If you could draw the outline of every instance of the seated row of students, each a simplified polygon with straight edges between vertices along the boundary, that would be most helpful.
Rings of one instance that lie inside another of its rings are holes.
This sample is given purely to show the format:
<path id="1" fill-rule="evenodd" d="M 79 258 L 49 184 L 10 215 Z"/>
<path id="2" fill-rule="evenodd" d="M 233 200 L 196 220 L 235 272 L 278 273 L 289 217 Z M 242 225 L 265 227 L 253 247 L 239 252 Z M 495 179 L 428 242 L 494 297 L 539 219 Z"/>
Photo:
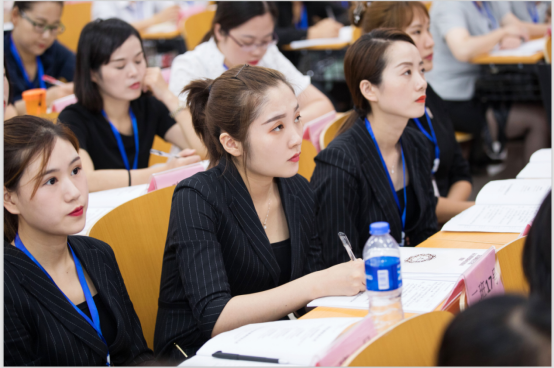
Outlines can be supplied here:
<path id="1" fill-rule="evenodd" d="M 184 359 L 176 344 L 190 356 L 212 336 L 246 324 L 276 320 L 302 309 L 313 298 L 330 295 L 353 295 L 366 288 L 362 260 L 343 263 L 327 235 L 319 233 L 318 195 L 297 172 L 302 136 L 299 100 L 281 72 L 248 64 L 231 68 L 216 79 L 198 79 L 184 87 L 195 130 L 207 148 L 212 168 L 183 181 L 175 188 L 163 264 L 154 347 L 157 358 L 173 363 Z M 116 364 L 131 364 L 151 359 L 111 250 L 103 242 L 81 237 L 67 237 L 83 229 L 88 191 L 76 140 L 63 124 L 53 125 L 40 118 L 16 117 L 5 123 L 5 181 L 4 198 L 6 238 L 5 249 L 5 317 L 6 361 L 21 364 L 38 361 L 44 364 L 104 364 L 109 357 Z M 379 219 L 393 223 L 393 236 L 401 242 L 401 209 L 406 210 L 406 242 L 415 245 L 436 229 L 431 178 L 432 146 L 421 132 L 406 126 L 409 119 L 423 115 L 424 107 L 421 97 L 425 92 L 422 58 L 411 37 L 397 30 L 377 30 L 364 35 L 348 50 L 347 61 L 366 57 L 368 50 L 376 50 L 374 73 L 364 78 L 353 74 L 350 85 L 359 116 L 352 116 L 353 126 L 338 137 L 333 151 L 341 155 L 342 137 L 352 137 L 352 142 L 366 142 L 366 157 L 353 150 L 348 169 L 359 176 L 367 206 L 386 209 Z M 419 198 L 397 205 L 391 200 L 397 188 Z M 79 315 L 78 305 L 86 299 L 93 322 Z M 369 196 L 392 205 L 387 207 L 369 200 Z M 392 180 L 365 178 L 384 174 Z M 32 147 L 20 145 L 21 141 L 37 143 Z M 355 249 L 360 249 L 359 239 L 352 239 Z M 423 230 L 407 227 L 418 222 Z M 73 277 L 64 279 L 68 268 Z M 50 328 L 40 323 L 46 317 Z M 115 285 L 106 281 L 106 272 Z M 46 138 L 30 140 L 38 134 Z M 328 201 L 341 201 L 336 195 Z M 63 343 L 72 347 L 62 351 Z M 370 159 L 374 164 L 363 168 Z M 69 326 L 73 321 L 80 329 Z M 22 345 L 21 336 L 28 336 Z M 30 285 L 22 280 L 34 280 Z"/>

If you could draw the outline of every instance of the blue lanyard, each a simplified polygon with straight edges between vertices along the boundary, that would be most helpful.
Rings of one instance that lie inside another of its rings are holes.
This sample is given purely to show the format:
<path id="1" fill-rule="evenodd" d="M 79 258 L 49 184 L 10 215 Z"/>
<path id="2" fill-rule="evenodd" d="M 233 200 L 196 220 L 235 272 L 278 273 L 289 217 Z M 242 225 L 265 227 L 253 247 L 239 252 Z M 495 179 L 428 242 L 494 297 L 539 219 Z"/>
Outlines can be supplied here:
<path id="1" fill-rule="evenodd" d="M 477 8 L 482 15 L 487 17 L 493 30 L 497 28 L 498 28 L 498 24 L 495 18 L 491 12 L 486 2 L 482 2 L 482 8 L 478 5 L 476 1 L 473 1 L 473 3 Z M 484 10 L 485 12 L 482 11 Z"/>
<path id="2" fill-rule="evenodd" d="M 302 7 L 300 19 L 296 25 L 295 24 L 296 29 L 306 30 L 309 26 L 308 21 L 308 15 L 304 4 L 302 4 Z"/>
<path id="3" fill-rule="evenodd" d="M 406 214 L 407 202 L 405 174 L 405 158 L 403 152 L 401 140 L 400 141 L 401 155 L 402 159 L 403 173 L 403 182 L 404 186 L 403 190 L 404 196 L 404 208 L 402 211 L 400 204 L 398 196 L 395 190 L 394 185 L 390 176 L 389 172 L 379 147 L 375 137 L 369 121 L 366 116 L 365 121 L 366 128 L 370 135 L 374 143 L 380 158 L 382 164 L 385 171 L 387 175 L 388 181 L 398 208 L 399 214 L 401 215 L 402 229 L 402 233 L 400 246 L 404 246 L 405 233 L 404 232 L 406 220 Z"/>
<path id="4" fill-rule="evenodd" d="M 226 71 L 230 69 L 225 65 L 227 64 L 223 63 L 223 67 Z"/>
<path id="5" fill-rule="evenodd" d="M 536 5 L 533 1 L 529 1 L 531 2 L 526 2 L 527 9 L 532 20 L 535 24 L 539 22 L 539 17 Z"/>
<path id="6" fill-rule="evenodd" d="M 93 321 L 70 300 L 56 284 L 52 278 L 47 272 L 27 249 L 21 241 L 18 234 L 16 234 L 15 241 L 15 246 L 26 254 L 48 277 L 57 287 L 74 309 L 93 327 L 100 338 L 107 348 L 107 361 L 106 365 L 110 367 L 110 357 L 108 345 L 101 331 L 99 315 L 94 301 L 84 275 L 83 269 L 80 262 L 68 242 L 68 246 L 71 252 L 75 265 L 80 283 L 86 299 L 87 304 L 91 314 Z"/>
<path id="7" fill-rule="evenodd" d="M 113 133 L 116 139 L 120 153 L 126 169 L 130 170 L 129 164 L 127 156 L 122 140 L 121 136 L 119 132 L 115 126 L 110 122 L 104 110 L 101 111 L 104 117 L 109 123 Z M 129 108 L 129 113 L 132 123 L 134 137 L 135 143 L 135 157 L 132 169 L 134 170 L 138 168 L 139 145 L 138 131 L 136 118 L 133 113 L 131 108 Z"/>
<path id="8" fill-rule="evenodd" d="M 422 133 L 434 144 L 435 150 L 435 157 L 432 170 L 432 174 L 435 174 L 437 172 L 440 162 L 440 151 L 434 129 L 432 125 L 431 120 L 426 109 L 425 114 L 429 127 L 430 127 L 431 135 L 427 132 L 420 122 L 418 118 L 412 118 Z"/>
<path id="9" fill-rule="evenodd" d="M 11 39 L 10 45 L 11 51 L 24 77 L 28 89 L 32 89 L 35 88 L 27 73 L 16 47 L 12 37 L 10 34 L 10 41 Z M 40 88 L 46 89 L 46 85 L 42 78 L 43 78 L 44 74 L 44 70 L 42 62 L 39 56 L 36 57 L 38 80 L 39 80 Z"/>

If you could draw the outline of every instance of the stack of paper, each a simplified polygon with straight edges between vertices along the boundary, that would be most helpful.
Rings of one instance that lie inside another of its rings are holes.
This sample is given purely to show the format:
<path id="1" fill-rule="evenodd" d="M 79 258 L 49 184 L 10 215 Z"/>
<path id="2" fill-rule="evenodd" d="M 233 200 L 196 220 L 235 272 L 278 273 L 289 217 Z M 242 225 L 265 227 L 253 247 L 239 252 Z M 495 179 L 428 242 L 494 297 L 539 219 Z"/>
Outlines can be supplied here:
<path id="1" fill-rule="evenodd" d="M 551 149 L 542 149 L 537 151 L 532 155 L 528 164 L 524 168 L 516 177 L 518 179 L 541 179 L 546 178 L 550 179 L 552 170 L 552 153 Z"/>
<path id="2" fill-rule="evenodd" d="M 340 334 L 351 325 L 362 320 L 359 318 L 324 318 L 289 321 L 279 321 L 246 325 L 218 335 L 207 342 L 198 350 L 197 355 L 183 362 L 180 366 L 212 366 L 249 365 L 264 366 L 270 364 L 257 362 L 253 364 L 243 361 L 220 359 L 211 356 L 218 351 L 229 354 L 235 354 L 267 358 L 278 359 L 280 364 L 307 366 L 313 366 L 329 349 Z"/>
<path id="3" fill-rule="evenodd" d="M 533 56 L 535 54 L 544 50 L 546 42 L 546 38 L 542 38 L 538 39 L 525 42 L 515 49 L 497 50 L 490 52 L 491 56 L 519 57 L 529 56 Z"/>
<path id="4" fill-rule="evenodd" d="M 441 231 L 478 232 L 493 232 L 520 233 L 531 222 L 544 199 L 551 189 L 551 179 L 511 179 L 488 182 L 479 193 L 476 199 L 476 205 L 464 211 L 447 222 Z"/>
<path id="5" fill-rule="evenodd" d="M 402 305 L 405 313 L 424 313 L 433 311 L 442 303 L 449 294 L 459 278 L 486 250 L 482 249 L 457 249 L 435 248 L 417 248 L 401 248 L 401 269 L 403 282 L 402 291 Z M 315 307 L 319 306 L 341 308 L 360 309 L 368 309 L 369 303 L 368 293 L 364 292 L 352 297 L 326 297 L 317 299 L 308 304 L 308 307 Z"/>

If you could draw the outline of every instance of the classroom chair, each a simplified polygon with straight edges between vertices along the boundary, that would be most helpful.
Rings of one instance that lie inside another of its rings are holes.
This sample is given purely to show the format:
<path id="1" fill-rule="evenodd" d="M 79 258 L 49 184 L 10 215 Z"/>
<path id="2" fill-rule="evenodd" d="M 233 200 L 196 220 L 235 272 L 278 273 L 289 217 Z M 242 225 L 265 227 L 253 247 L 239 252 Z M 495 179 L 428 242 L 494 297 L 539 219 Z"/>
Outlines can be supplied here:
<path id="1" fill-rule="evenodd" d="M 125 203 L 114 209 L 98 220 L 92 227 L 88 235 L 92 237 L 103 241 L 110 245 L 114 252 L 130 298 L 140 321 L 146 341 L 149 347 L 153 349 L 154 332 L 157 314 L 163 256 L 168 229 L 172 197 L 175 187 L 173 186 L 151 192 Z"/>
<path id="2" fill-rule="evenodd" d="M 505 245 L 496 251 L 496 256 L 500 266 L 502 280 L 506 293 L 517 293 L 527 295 L 529 294 L 529 285 L 523 271 L 522 258 L 526 237 L 522 237 L 511 242 Z"/>
<path id="3" fill-rule="evenodd" d="M 545 48 L 544 53 L 545 61 L 549 64 L 551 64 L 552 52 L 551 43 L 552 45 L 552 37 L 553 36 L 549 35 L 545 44 Z"/>
<path id="4" fill-rule="evenodd" d="M 435 311 L 429 313 L 421 314 L 408 318 L 367 342 L 346 360 L 342 366 L 436 366 L 436 359 L 444 331 L 454 316 L 450 313 L 445 311 Z"/>
<path id="5" fill-rule="evenodd" d="M 318 153 L 317 150 L 310 140 L 303 139 L 301 147 L 301 153 L 299 163 L 299 168 L 298 173 L 309 181 L 310 181 L 312 175 L 315 168 L 315 162 L 314 160 Z"/>
<path id="6" fill-rule="evenodd" d="M 73 52 L 77 52 L 77 47 L 80 34 L 85 25 L 91 21 L 91 13 L 92 1 L 75 1 L 71 2 L 65 2 L 63 12 L 62 11 L 61 23 L 65 25 L 66 29 L 63 33 L 57 36 L 57 40 Z"/>
<path id="7" fill-rule="evenodd" d="M 172 144 L 166 141 L 162 138 L 157 135 L 155 135 L 153 144 L 151 149 L 155 149 L 164 152 L 169 153 L 172 147 Z M 154 165 L 157 164 L 162 164 L 167 162 L 168 158 L 156 155 L 150 154 L 148 165 L 149 167 Z"/>
<path id="8" fill-rule="evenodd" d="M 202 39 L 209 30 L 211 29 L 212 21 L 215 15 L 215 6 L 211 5 L 205 11 L 192 15 L 185 20 L 181 29 L 182 36 L 185 41 L 188 51 L 193 50 L 199 43 L 200 45 Z"/>
<path id="9" fill-rule="evenodd" d="M 330 123 L 324 128 L 319 137 L 320 141 L 320 145 L 321 149 L 325 149 L 329 144 L 335 137 L 339 129 L 343 124 L 346 120 L 350 114 L 350 111 L 342 114 L 337 114 L 336 119 Z"/>

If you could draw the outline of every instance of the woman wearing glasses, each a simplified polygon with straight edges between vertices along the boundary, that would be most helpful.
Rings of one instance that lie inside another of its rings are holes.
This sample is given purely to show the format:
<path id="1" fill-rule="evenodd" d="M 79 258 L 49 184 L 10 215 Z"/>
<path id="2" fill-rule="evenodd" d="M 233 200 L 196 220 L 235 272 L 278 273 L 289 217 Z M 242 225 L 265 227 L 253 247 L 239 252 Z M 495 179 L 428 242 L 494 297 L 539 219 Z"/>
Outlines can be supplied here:
<path id="1" fill-rule="evenodd" d="M 48 106 L 55 100 L 73 93 L 73 83 L 56 86 L 47 82 L 43 81 L 43 76 L 50 76 L 56 79 L 64 79 L 68 82 L 72 82 L 75 68 L 75 55 L 69 50 L 56 41 L 57 35 L 63 32 L 65 28 L 60 21 L 63 8 L 63 2 L 39 2 L 15 1 L 11 15 L 13 26 L 13 31 L 4 33 L 4 53 L 8 66 L 10 80 L 12 84 L 14 101 L 17 112 L 21 115 L 26 113 L 25 104 L 20 95 L 27 89 L 42 88 L 47 89 L 46 101 Z"/>
<path id="2" fill-rule="evenodd" d="M 262 66 L 277 70 L 284 74 L 295 89 L 295 93 L 298 97 L 305 123 L 332 110 L 333 106 L 327 97 L 312 85 L 309 77 L 301 74 L 288 59 L 281 54 L 276 45 L 277 41 L 274 30 L 277 13 L 275 5 L 269 2 L 219 2 L 210 32 L 204 38 L 204 42 L 191 51 L 177 57 L 173 62 L 169 87 L 175 95 L 179 95 L 185 85 L 198 78 L 206 78 L 215 79 L 227 70 L 237 65 L 246 64 Z M 180 95 L 181 101 L 185 101 L 186 93 Z"/>

